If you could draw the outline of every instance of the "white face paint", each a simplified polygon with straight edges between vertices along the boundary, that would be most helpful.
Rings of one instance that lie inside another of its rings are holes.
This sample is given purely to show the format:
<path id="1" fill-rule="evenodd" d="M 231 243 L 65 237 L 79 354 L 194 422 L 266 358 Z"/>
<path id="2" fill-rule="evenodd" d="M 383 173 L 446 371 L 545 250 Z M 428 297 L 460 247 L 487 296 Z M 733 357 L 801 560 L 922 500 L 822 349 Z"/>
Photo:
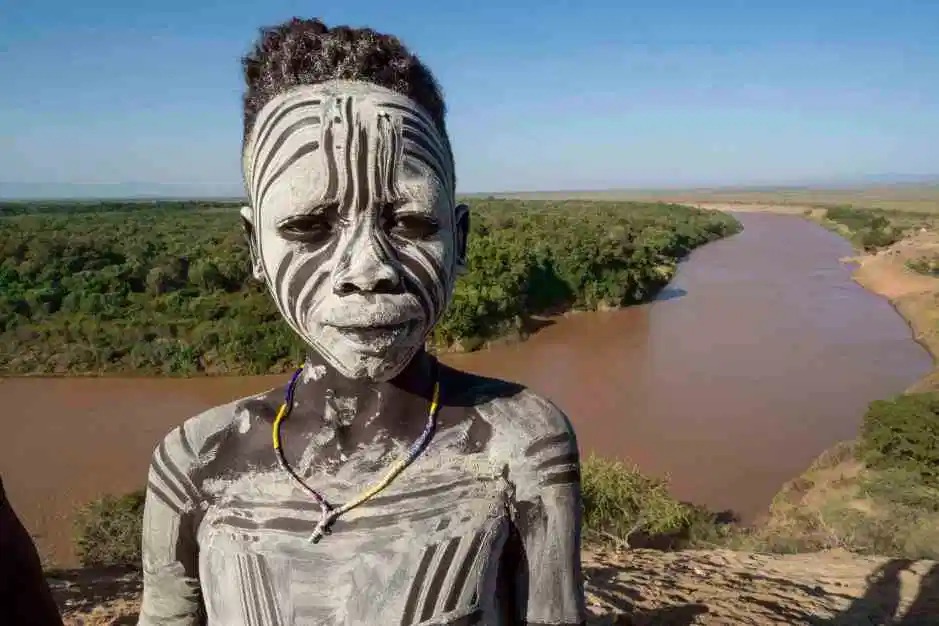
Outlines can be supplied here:
<path id="1" fill-rule="evenodd" d="M 455 276 L 462 267 L 465 248 L 466 207 L 455 207 L 453 163 L 448 142 L 423 108 L 405 96 L 367 82 L 335 81 L 296 88 L 273 99 L 259 112 L 245 146 L 243 169 L 252 207 L 241 212 L 251 226 L 255 276 L 264 280 L 287 323 L 326 361 L 345 377 L 387 380 L 401 371 L 418 351 L 451 298 Z"/>

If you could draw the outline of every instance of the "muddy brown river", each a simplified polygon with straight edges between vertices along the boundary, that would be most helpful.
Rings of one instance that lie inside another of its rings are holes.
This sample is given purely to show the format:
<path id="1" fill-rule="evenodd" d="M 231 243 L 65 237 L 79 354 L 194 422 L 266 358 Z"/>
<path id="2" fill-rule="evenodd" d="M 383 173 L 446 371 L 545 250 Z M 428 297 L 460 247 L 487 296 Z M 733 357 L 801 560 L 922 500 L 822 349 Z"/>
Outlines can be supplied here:
<path id="1" fill-rule="evenodd" d="M 864 290 L 850 279 L 851 268 L 839 261 L 853 252 L 844 240 L 797 216 L 741 214 L 745 232 L 694 251 L 656 303 L 619 311 L 572 315 L 543 329 L 525 343 L 445 358 L 451 364 L 489 375 L 519 380 L 549 397 L 569 413 L 578 431 L 582 451 L 632 461 L 649 474 L 669 477 L 676 496 L 718 509 L 732 509 L 750 521 L 765 509 L 778 489 L 833 443 L 856 436 L 867 403 L 903 390 L 932 367 L 928 353 L 912 340 L 909 327 L 885 300 Z M 40 378 L 0 379 L 0 404 L 3 408 L 0 468 L 9 496 L 46 556 L 59 564 L 73 563 L 70 521 L 74 508 L 102 494 L 126 492 L 144 485 L 150 452 L 168 429 L 207 407 L 284 383 L 285 376 L 186 379 Z"/>

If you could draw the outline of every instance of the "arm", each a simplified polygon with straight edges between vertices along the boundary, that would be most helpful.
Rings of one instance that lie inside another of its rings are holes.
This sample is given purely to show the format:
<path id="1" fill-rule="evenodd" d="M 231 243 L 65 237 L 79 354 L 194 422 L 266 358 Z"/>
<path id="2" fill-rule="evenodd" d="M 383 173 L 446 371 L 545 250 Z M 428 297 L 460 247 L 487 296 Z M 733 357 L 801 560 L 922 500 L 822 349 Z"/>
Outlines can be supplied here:
<path id="1" fill-rule="evenodd" d="M 167 436 L 154 451 L 149 472 L 143 526 L 142 549 L 144 590 L 138 625 L 143 626 L 160 625 L 189 626 L 204 623 L 201 591 L 198 576 L 198 548 L 196 532 L 201 514 L 200 496 L 189 475 L 197 460 L 183 427 L 179 427 Z"/>
<path id="2" fill-rule="evenodd" d="M 506 555 L 510 571 L 514 572 L 514 618 L 518 624 L 567 626 L 583 625 L 586 618 L 581 560 L 581 516 L 580 467 L 576 438 L 567 418 L 551 405 L 551 414 L 546 427 L 528 443 L 518 461 L 515 479 L 516 495 L 512 537 Z"/>
<path id="3" fill-rule="evenodd" d="M 6 498 L 1 480 L 0 483 L 0 622 L 7 624 L 34 624 L 38 626 L 61 626 L 62 622 L 58 609 L 43 574 L 41 562 L 32 539 Z"/>

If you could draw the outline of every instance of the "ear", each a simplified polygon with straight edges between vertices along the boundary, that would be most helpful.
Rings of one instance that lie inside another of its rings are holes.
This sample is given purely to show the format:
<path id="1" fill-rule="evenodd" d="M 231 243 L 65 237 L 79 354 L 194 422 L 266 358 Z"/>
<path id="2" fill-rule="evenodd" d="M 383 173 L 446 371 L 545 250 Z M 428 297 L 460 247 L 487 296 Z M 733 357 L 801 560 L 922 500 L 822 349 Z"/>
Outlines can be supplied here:
<path id="1" fill-rule="evenodd" d="M 467 246 L 470 224 L 470 210 L 467 204 L 458 204 L 455 209 L 456 269 L 458 274 L 462 274 L 466 272 L 467 268 Z"/>
<path id="2" fill-rule="evenodd" d="M 240 209 L 243 231 L 248 244 L 252 270 L 252 276 L 258 280 L 263 280 L 263 271 L 257 249 L 255 234 L 255 226 L 253 222 L 254 213 L 251 207 L 245 206 Z"/>

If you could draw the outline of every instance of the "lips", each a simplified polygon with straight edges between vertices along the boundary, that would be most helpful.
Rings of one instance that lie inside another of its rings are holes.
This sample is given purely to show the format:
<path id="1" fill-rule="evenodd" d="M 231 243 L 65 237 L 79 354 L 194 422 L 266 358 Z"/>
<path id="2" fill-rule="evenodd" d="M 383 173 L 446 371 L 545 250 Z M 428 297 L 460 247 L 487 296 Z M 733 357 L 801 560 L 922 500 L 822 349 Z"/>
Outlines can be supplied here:
<path id="1" fill-rule="evenodd" d="M 331 325 L 329 326 L 347 341 L 356 344 L 358 348 L 364 352 L 380 352 L 386 350 L 411 332 L 416 322 L 410 321 L 402 323 L 387 325 L 355 326 L 341 326 Z"/>
<path id="2" fill-rule="evenodd" d="M 367 329 L 383 327 L 391 328 L 409 323 L 424 317 L 420 304 L 414 297 L 406 297 L 401 299 L 379 298 L 361 295 L 357 296 L 347 296 L 342 299 L 329 298 L 314 310 L 309 312 L 314 321 L 323 325 L 331 326 L 341 329 Z"/>

